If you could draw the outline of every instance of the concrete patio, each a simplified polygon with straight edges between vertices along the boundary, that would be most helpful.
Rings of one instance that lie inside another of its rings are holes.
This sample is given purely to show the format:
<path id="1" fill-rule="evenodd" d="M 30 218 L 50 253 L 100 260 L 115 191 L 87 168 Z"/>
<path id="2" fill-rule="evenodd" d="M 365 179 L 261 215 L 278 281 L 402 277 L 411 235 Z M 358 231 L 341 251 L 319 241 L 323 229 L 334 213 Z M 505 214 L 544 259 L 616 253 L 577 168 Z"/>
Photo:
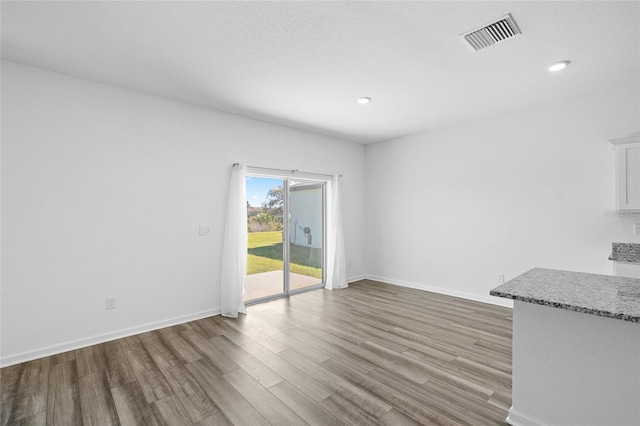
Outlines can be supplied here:
<path id="1" fill-rule="evenodd" d="M 245 297 L 245 301 L 248 301 L 268 296 L 282 293 L 284 284 L 283 279 L 283 270 L 247 275 L 245 285 L 246 290 Z M 317 278 L 295 273 L 290 273 L 290 289 L 295 290 L 319 284 L 323 281 Z"/>

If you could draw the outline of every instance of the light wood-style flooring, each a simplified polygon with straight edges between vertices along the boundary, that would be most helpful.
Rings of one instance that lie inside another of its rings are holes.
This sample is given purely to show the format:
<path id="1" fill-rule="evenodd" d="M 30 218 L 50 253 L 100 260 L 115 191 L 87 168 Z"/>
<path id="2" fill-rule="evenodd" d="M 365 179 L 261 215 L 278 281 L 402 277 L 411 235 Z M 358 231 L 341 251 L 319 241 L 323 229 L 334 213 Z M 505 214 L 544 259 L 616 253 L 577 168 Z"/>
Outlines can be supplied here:
<path id="1" fill-rule="evenodd" d="M 1 425 L 230 425 L 414 425 L 418 424 L 467 425 L 503 425 L 511 400 L 511 369 L 512 311 L 506 308 L 365 280 L 351 284 L 348 289 L 331 291 L 319 290 L 249 307 L 248 314 L 237 319 L 211 317 L 1 369 Z"/>

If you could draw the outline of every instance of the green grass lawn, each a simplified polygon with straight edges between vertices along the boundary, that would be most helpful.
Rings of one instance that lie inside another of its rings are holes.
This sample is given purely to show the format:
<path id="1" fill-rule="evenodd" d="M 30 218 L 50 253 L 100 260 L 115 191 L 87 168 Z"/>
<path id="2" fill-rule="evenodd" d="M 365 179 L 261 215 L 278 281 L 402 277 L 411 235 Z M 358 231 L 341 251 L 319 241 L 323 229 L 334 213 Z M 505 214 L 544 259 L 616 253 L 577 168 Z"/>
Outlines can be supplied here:
<path id="1" fill-rule="evenodd" d="M 283 247 L 281 230 L 273 232 L 252 232 L 248 233 L 247 275 L 283 269 L 283 258 L 282 251 Z M 290 245 L 290 268 L 291 272 L 322 279 L 322 253 L 320 249 L 308 247 Z"/>

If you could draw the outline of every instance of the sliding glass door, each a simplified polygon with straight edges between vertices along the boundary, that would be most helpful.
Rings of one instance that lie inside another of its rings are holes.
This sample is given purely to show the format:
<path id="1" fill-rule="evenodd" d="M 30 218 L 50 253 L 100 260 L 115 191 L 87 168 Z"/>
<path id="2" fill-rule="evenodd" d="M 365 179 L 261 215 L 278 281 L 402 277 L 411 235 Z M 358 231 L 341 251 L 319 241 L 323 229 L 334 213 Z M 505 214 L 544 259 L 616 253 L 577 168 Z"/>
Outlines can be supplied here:
<path id="1" fill-rule="evenodd" d="M 325 182 L 248 175 L 246 180 L 248 236 L 247 271 L 245 302 L 249 303 L 279 297 L 298 292 L 322 287 L 324 280 L 325 208 Z"/>
<path id="2" fill-rule="evenodd" d="M 324 183 L 320 182 L 289 180 L 289 204 L 289 225 L 288 229 L 289 253 L 289 291 L 293 292 L 323 284 L 324 256 Z"/>

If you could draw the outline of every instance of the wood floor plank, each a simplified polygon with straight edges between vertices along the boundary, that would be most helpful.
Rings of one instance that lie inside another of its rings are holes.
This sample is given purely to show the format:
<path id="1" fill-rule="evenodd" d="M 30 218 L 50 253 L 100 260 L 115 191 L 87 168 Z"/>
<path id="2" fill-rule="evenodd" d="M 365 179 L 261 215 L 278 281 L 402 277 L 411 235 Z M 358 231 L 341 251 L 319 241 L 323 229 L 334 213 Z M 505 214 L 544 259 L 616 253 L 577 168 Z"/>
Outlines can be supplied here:
<path id="1" fill-rule="evenodd" d="M 13 414 L 13 406 L 17 393 L 17 388 L 21 377 L 26 366 L 26 363 L 22 363 L 0 369 L 0 425 L 4 426 L 8 424 Z"/>
<path id="2" fill-rule="evenodd" d="M 499 353 L 478 346 L 474 340 L 470 342 L 452 335 L 436 334 L 432 334 L 430 338 L 429 346 L 446 352 L 451 352 L 458 356 L 463 356 L 469 359 L 473 359 L 486 365 L 511 365 L 511 358 Z"/>
<path id="3" fill-rule="evenodd" d="M 130 383 L 136 380 L 120 343 L 120 341 L 116 340 L 104 343 L 104 359 L 105 371 L 107 379 L 111 388 L 123 385 L 123 384 Z"/>
<path id="4" fill-rule="evenodd" d="M 191 328 L 194 331 L 202 335 L 207 338 L 210 338 L 221 334 L 219 326 L 217 327 L 204 319 L 193 321 L 187 323 Z"/>
<path id="5" fill-rule="evenodd" d="M 499 392 L 494 392 L 487 402 L 492 405 L 503 410 L 504 412 L 508 411 L 511 407 L 512 403 L 512 399 L 510 394 L 503 393 Z"/>
<path id="6" fill-rule="evenodd" d="M 381 302 L 393 309 L 394 306 L 399 309 L 403 308 L 405 309 L 410 308 L 425 315 L 433 317 L 435 313 L 438 319 L 449 320 L 453 323 L 468 326 L 494 332 L 499 331 L 501 334 L 510 335 L 511 331 L 507 322 L 501 321 L 499 317 L 478 316 L 474 309 L 465 304 L 448 301 L 444 302 L 431 299 L 428 310 L 424 310 L 425 303 L 421 300 L 413 300 L 384 297 L 374 297 L 374 301 Z"/>
<path id="7" fill-rule="evenodd" d="M 327 388 L 332 391 L 343 399 L 350 402 L 372 417 L 378 419 L 384 416 L 392 407 L 388 404 L 321 366 L 290 349 L 278 355 L 284 359 L 292 365 L 303 371 Z"/>
<path id="8" fill-rule="evenodd" d="M 182 405 L 179 399 L 176 396 L 172 395 L 165 398 L 152 402 L 151 406 L 155 415 L 158 425 L 163 426 L 186 425 L 192 424 L 189 415 L 186 410 Z"/>
<path id="9" fill-rule="evenodd" d="M 163 342 L 158 332 L 151 332 L 149 333 L 145 333 L 138 336 L 144 348 L 151 357 L 156 365 L 161 371 L 165 369 L 172 368 L 178 366 L 185 365 Z"/>
<path id="10" fill-rule="evenodd" d="M 387 426 L 417 426 L 422 424 L 394 408 L 387 413 L 381 420 L 381 423 Z"/>
<path id="11" fill-rule="evenodd" d="M 180 360 L 180 362 L 185 363 L 195 361 L 202 358 L 201 354 L 189 343 L 184 339 L 176 328 L 172 327 L 168 327 L 157 331 L 161 341 L 169 350 L 173 356 Z"/>
<path id="12" fill-rule="evenodd" d="M 340 420 L 331 413 L 323 408 L 318 404 L 296 388 L 286 381 L 283 381 L 270 387 L 269 391 L 290 408 L 307 423 L 312 426 L 337 425 L 347 425 L 346 421 Z"/>
<path id="13" fill-rule="evenodd" d="M 356 345 L 360 344 L 368 340 L 369 336 L 362 332 L 356 330 L 342 320 L 334 318 L 327 318 L 323 328 L 327 331 L 327 335 L 331 335 L 353 344 Z"/>
<path id="14" fill-rule="evenodd" d="M 303 301 L 303 294 L 295 296 L 299 299 L 298 300 L 293 310 L 290 305 L 285 307 L 274 304 L 271 308 L 272 311 L 276 311 L 280 318 L 286 317 L 289 319 L 288 323 L 288 327 L 283 327 L 279 329 L 286 333 L 288 328 L 297 327 L 304 327 L 302 328 L 321 326 L 323 319 L 322 315 L 305 309 L 308 305 Z M 280 320 L 277 321 L 281 323 L 286 321 Z"/>
<path id="15" fill-rule="evenodd" d="M 215 324 L 221 331 L 221 334 L 237 345 L 241 346 L 252 341 L 252 339 L 234 328 L 229 326 L 220 316 L 206 318 L 211 322 Z"/>
<path id="16" fill-rule="evenodd" d="M 219 410 L 206 394 L 198 383 L 183 365 L 179 365 L 172 368 L 162 370 L 171 388 L 180 401 L 194 423 L 202 420 L 213 415 Z"/>
<path id="17" fill-rule="evenodd" d="M 13 413 L 9 423 L 28 418 L 47 411 L 48 385 L 50 358 L 42 358 L 25 363 L 24 368 L 18 382 L 12 409 Z"/>
<path id="18" fill-rule="evenodd" d="M 332 392 L 305 373 L 287 362 L 261 345 L 255 342 L 243 346 L 243 349 L 255 357 L 260 359 L 263 363 L 286 381 L 297 388 L 313 400 L 317 402 L 329 396 Z"/>
<path id="19" fill-rule="evenodd" d="M 439 359 L 448 362 L 454 361 L 457 357 L 456 355 L 452 354 L 448 351 L 444 351 L 434 347 L 428 344 L 424 344 L 416 342 L 408 343 L 408 350 L 412 350 L 423 354 L 428 357 L 438 358 Z"/>
<path id="20" fill-rule="evenodd" d="M 195 426 L 234 426 L 226 417 L 222 412 L 217 412 L 212 415 L 196 423 L 195 422 Z"/>
<path id="21" fill-rule="evenodd" d="M 472 325 L 468 325 L 457 323 L 451 323 L 451 330 L 456 334 L 460 334 L 474 336 L 496 343 L 504 347 L 509 347 L 511 342 L 512 336 L 506 333 L 501 333 L 497 330 L 491 329 L 487 330 L 480 327 L 476 327 Z"/>
<path id="22" fill-rule="evenodd" d="M 341 348 L 355 356 L 375 365 L 380 368 L 384 368 L 397 374 L 409 380 L 419 383 L 424 383 L 428 380 L 428 376 L 415 369 L 402 365 L 394 362 L 402 358 L 396 356 L 389 358 L 372 351 L 368 348 L 362 347 L 366 342 L 361 345 L 355 345 L 338 338 L 332 335 L 322 336 L 321 339 L 328 343 Z"/>
<path id="23" fill-rule="evenodd" d="M 444 382 L 434 378 L 430 380 L 421 387 L 434 394 L 438 395 L 456 403 L 456 405 L 469 410 L 489 420 L 493 423 L 499 422 L 507 418 L 507 412 L 510 406 L 505 409 L 492 405 L 485 399 L 477 396 Z M 496 393 L 495 391 L 492 398 Z"/>
<path id="24" fill-rule="evenodd" d="M 407 350 L 409 347 L 406 340 L 394 334 L 369 324 L 359 321 L 350 321 L 350 326 L 365 333 L 370 341 L 372 335 L 376 337 L 376 343 L 383 345 L 394 351 L 401 353 Z"/>
<path id="25" fill-rule="evenodd" d="M 272 394 L 262 385 L 251 377 L 243 369 L 238 369 L 228 373 L 224 376 L 239 393 L 259 412 L 272 424 L 279 425 L 299 425 L 303 423 L 303 420 Z"/>
<path id="26" fill-rule="evenodd" d="M 140 340 L 135 336 L 120 340 L 123 350 L 131 368 L 132 372 L 136 379 L 148 403 L 165 398 L 173 394 L 171 387 L 157 365 L 147 351 Z"/>
<path id="27" fill-rule="evenodd" d="M 288 347 L 279 342 L 275 339 L 264 333 L 260 324 L 254 321 L 254 325 L 236 329 L 252 339 L 255 342 L 260 344 L 269 350 L 274 353 L 278 353 L 284 350 L 288 349 Z M 232 319 L 227 318 L 224 322 L 234 328 L 237 328 L 237 322 Z"/>
<path id="28" fill-rule="evenodd" d="M 46 426 L 46 412 L 42 412 L 32 416 L 15 421 L 10 424 L 13 426 Z"/>
<path id="29" fill-rule="evenodd" d="M 256 322 L 256 318 L 252 315 L 239 315 L 234 318 L 220 315 L 216 317 L 216 321 L 225 325 L 231 329 L 233 329 L 240 333 L 245 334 L 244 331 L 255 326 Z M 259 310 L 262 305 L 258 304 L 250 308 L 253 310 Z"/>
<path id="30" fill-rule="evenodd" d="M 422 354 L 417 354 L 409 350 L 405 355 L 413 357 L 418 361 L 422 361 L 423 367 L 428 373 L 430 380 L 437 379 L 470 393 L 483 398 L 488 398 L 493 394 L 494 390 L 489 386 L 484 383 L 478 383 L 474 378 L 467 375 L 458 375 L 461 369 L 454 370 L 450 363 L 439 363 L 438 360 L 425 358 Z"/>
<path id="31" fill-rule="evenodd" d="M 512 351 L 511 341 L 503 343 L 492 342 L 484 338 L 480 338 L 475 344 L 480 347 L 496 352 L 506 355 L 507 357 L 511 357 Z"/>
<path id="32" fill-rule="evenodd" d="M 58 425 L 62 426 L 69 425 L 82 425 L 82 416 L 75 358 L 74 356 L 71 361 L 58 363 L 51 366 L 49 375 L 47 409 L 46 416 L 48 425 Z"/>
<path id="33" fill-rule="evenodd" d="M 434 347 L 430 345 L 431 340 L 428 335 L 410 332 L 405 333 L 397 327 L 390 327 L 386 330 L 380 326 L 380 322 L 376 320 L 372 320 L 368 318 L 362 318 L 360 324 L 370 325 L 367 329 L 369 335 L 377 337 L 376 342 L 399 352 L 403 352 L 410 348 L 414 349 L 446 361 L 451 361 L 456 358 L 456 354 L 449 351 L 445 351 Z M 356 327 L 363 328 L 356 323 Z"/>
<path id="34" fill-rule="evenodd" d="M 208 360 L 203 359 L 186 365 L 187 369 L 207 394 L 210 399 L 217 405 L 220 410 L 233 424 L 244 425 L 269 425 L 268 421 L 225 379 L 218 375 L 218 370 L 210 364 Z"/>
<path id="35" fill-rule="evenodd" d="M 160 336 L 160 331 L 159 330 L 143 333 L 136 336 L 131 336 L 130 338 L 124 339 L 125 343 L 129 339 L 138 339 L 142 343 L 144 347 L 151 356 L 157 355 L 161 355 L 169 361 L 171 361 L 166 363 L 170 366 L 176 365 L 180 362 L 177 357 L 173 356 L 169 348 L 165 345 Z"/>
<path id="36" fill-rule="evenodd" d="M 193 330 L 189 330 L 181 333 L 181 335 L 195 347 L 202 355 L 202 356 L 207 358 L 214 367 L 219 371 L 220 376 L 240 368 L 238 364 L 228 357 L 214 345 L 205 337 Z"/>
<path id="37" fill-rule="evenodd" d="M 506 317 L 511 318 L 511 310 L 507 308 L 503 308 L 490 305 L 484 303 L 461 299 L 445 295 L 417 290 L 412 290 L 408 289 L 401 292 L 390 290 L 388 285 L 384 284 L 380 287 L 376 288 L 377 284 L 371 281 L 362 282 L 363 288 L 363 292 L 376 300 L 383 301 L 390 306 L 403 307 L 409 307 L 413 310 L 420 312 L 437 312 L 444 318 L 449 318 L 447 315 L 455 314 L 454 319 L 465 318 L 466 316 L 475 316 L 478 312 L 483 313 L 477 319 L 474 317 L 474 322 L 486 322 L 491 325 L 498 323 Z M 489 317 L 494 320 L 488 321 Z"/>
<path id="38" fill-rule="evenodd" d="M 406 328 L 419 330 L 422 332 L 433 332 L 434 328 L 438 329 L 449 330 L 454 323 L 450 318 L 444 318 L 433 312 L 429 305 L 429 310 L 423 309 L 408 309 L 404 306 L 391 306 L 383 301 L 372 299 L 362 295 L 348 296 L 344 299 L 354 306 L 358 306 L 383 315 L 394 321 L 395 324 Z M 457 332 L 466 335 L 475 336 L 473 330 L 457 327 Z"/>
<path id="39" fill-rule="evenodd" d="M 483 377 L 488 377 L 505 385 L 506 389 L 510 390 L 512 383 L 512 376 L 511 374 L 492 367 L 466 358 L 458 355 L 451 363 L 454 364 L 473 372 Z"/>
<path id="40" fill-rule="evenodd" d="M 81 400 L 83 424 L 86 426 L 102 426 L 119 425 L 119 422 L 113 398 L 109 388 L 108 380 L 105 373 L 103 371 L 86 375 L 79 378 L 80 401 Z"/>
<path id="41" fill-rule="evenodd" d="M 260 327 L 261 332 L 267 335 L 280 343 L 289 349 L 294 349 L 299 353 L 312 360 L 315 362 L 321 362 L 329 358 L 329 355 L 313 347 L 290 335 L 267 324 L 262 324 L 261 329 Z"/>
<path id="42" fill-rule="evenodd" d="M 104 345 L 99 344 L 79 349 L 75 351 L 76 364 L 77 368 L 78 376 L 81 377 L 103 371 L 105 366 L 104 353 Z"/>
<path id="43" fill-rule="evenodd" d="M 386 359 L 390 359 L 395 364 L 403 367 L 411 371 L 424 376 L 428 378 L 432 372 L 421 360 L 426 359 L 433 360 L 434 363 L 447 364 L 438 358 L 429 356 L 425 356 L 417 360 L 405 354 L 411 352 L 418 352 L 411 349 L 409 349 L 404 353 L 398 353 L 380 344 L 370 341 L 362 343 L 361 347 L 366 349 L 373 353 L 378 355 Z"/>
<path id="44" fill-rule="evenodd" d="M 280 311 L 276 308 L 276 304 L 262 305 L 269 307 L 263 311 L 259 312 L 259 317 L 277 330 L 284 331 L 295 326 L 291 321 L 290 317 L 286 314 Z"/>
<path id="45" fill-rule="evenodd" d="M 332 358 L 342 358 L 351 362 L 353 367 L 364 373 L 373 370 L 377 366 L 361 358 L 353 355 L 352 353 L 337 346 L 329 345 L 320 339 L 318 335 L 312 334 L 305 330 L 297 328 L 293 328 L 286 331 L 286 333 L 291 335 L 304 342 L 310 346 L 328 354 Z M 327 333 L 323 333 L 324 336 Z"/>
<path id="46" fill-rule="evenodd" d="M 221 335 L 210 339 L 213 344 L 228 357 L 232 359 L 245 371 L 252 377 L 259 382 L 265 387 L 269 387 L 283 380 L 280 376 L 260 361 L 230 340 L 226 335 Z"/>
<path id="47" fill-rule="evenodd" d="M 71 350 L 73 351 L 68 351 L 63 353 L 51 356 L 51 366 L 55 365 L 56 364 L 75 360 L 75 351 Z"/>
<path id="48" fill-rule="evenodd" d="M 0 405 L 0 426 L 4 426 L 8 425 L 11 419 L 14 399 L 7 399 L 3 401 Z M 2 385 L 2 382 L 0 382 L 0 385 Z"/>
<path id="49" fill-rule="evenodd" d="M 401 380 L 395 375 L 380 369 L 381 370 L 375 370 L 367 375 L 372 379 L 387 386 L 403 395 L 403 397 L 412 401 L 421 406 L 425 406 L 447 418 L 453 419 L 455 421 L 464 424 L 491 426 L 495 423 L 495 418 L 491 417 L 488 419 L 473 410 L 467 408 L 466 404 L 460 404 L 461 401 L 466 401 L 463 396 L 453 397 L 456 395 L 450 391 L 445 398 L 441 393 L 432 391 L 428 384 L 431 380 L 421 386 L 405 380 Z"/>
<path id="50" fill-rule="evenodd" d="M 136 382 L 130 382 L 111 389 L 112 395 L 119 421 L 122 426 L 131 426 L 140 425 L 157 426 L 153 412 L 138 383 Z"/>
<path id="51" fill-rule="evenodd" d="M 332 395 L 319 402 L 319 405 L 343 421 L 351 425 L 374 426 L 379 426 L 384 424 L 383 422 L 368 414 L 357 406 L 338 395 L 332 393 Z"/>
<path id="52" fill-rule="evenodd" d="M 477 390 L 479 394 L 487 398 L 495 391 L 511 391 L 511 381 L 503 378 L 496 379 L 491 375 L 486 373 L 480 372 L 476 369 L 466 367 L 462 367 L 453 362 L 447 363 L 435 358 L 426 357 L 422 354 L 410 350 L 405 353 L 407 357 L 414 359 L 435 377 L 441 380 L 448 379 L 457 383 L 461 386 L 466 386 Z"/>
<path id="53" fill-rule="evenodd" d="M 459 425 L 460 423 L 447 417 L 427 406 L 417 403 L 406 397 L 406 395 L 396 390 L 385 384 L 375 380 L 368 376 L 351 369 L 348 365 L 342 364 L 331 359 L 321 363 L 328 369 L 355 384 L 369 391 L 381 399 L 385 400 L 397 409 L 420 423 L 427 424 Z"/>

